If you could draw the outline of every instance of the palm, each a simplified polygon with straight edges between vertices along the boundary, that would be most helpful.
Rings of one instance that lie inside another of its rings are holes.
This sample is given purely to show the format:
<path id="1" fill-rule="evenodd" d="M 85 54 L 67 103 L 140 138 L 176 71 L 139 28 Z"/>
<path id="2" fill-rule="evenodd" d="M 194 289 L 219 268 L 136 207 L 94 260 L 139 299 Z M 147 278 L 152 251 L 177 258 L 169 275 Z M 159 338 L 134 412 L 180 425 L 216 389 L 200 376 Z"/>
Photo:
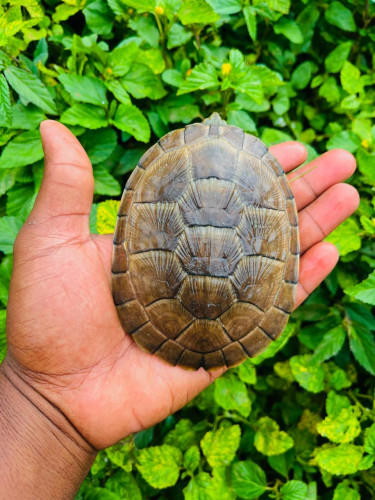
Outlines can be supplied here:
<path id="1" fill-rule="evenodd" d="M 197 372 L 189 372 L 167 365 L 156 357 L 143 352 L 125 335 L 117 317 L 110 286 L 110 270 L 112 247 L 112 235 L 89 235 L 88 216 L 93 190 L 91 169 L 84 154 L 67 130 L 58 124 L 49 122 L 43 134 L 46 157 L 46 174 L 37 202 L 15 245 L 15 261 L 10 293 L 8 323 L 9 356 L 7 361 L 11 366 L 24 368 L 19 372 L 29 378 L 39 390 L 62 410 L 88 440 L 96 447 L 108 446 L 127 434 L 150 426 L 181 407 L 211 382 L 221 372 L 208 373 L 201 369 Z M 341 151 L 328 153 L 315 162 L 314 177 L 310 174 L 292 184 L 300 212 L 300 229 L 302 253 L 300 282 L 296 305 L 303 301 L 307 295 L 331 270 L 337 259 L 337 252 L 331 245 L 321 242 L 324 233 L 328 233 L 354 210 L 358 201 L 355 190 L 348 185 L 336 184 L 349 176 L 355 168 L 351 155 Z M 295 142 L 274 147 L 273 152 L 288 171 L 304 161 L 304 150 Z M 61 178 L 53 179 L 60 167 L 64 171 Z M 63 150 L 63 144 L 71 146 L 70 154 Z M 69 171 L 72 176 L 70 184 L 65 178 Z M 327 217 L 327 207 L 332 211 Z"/>

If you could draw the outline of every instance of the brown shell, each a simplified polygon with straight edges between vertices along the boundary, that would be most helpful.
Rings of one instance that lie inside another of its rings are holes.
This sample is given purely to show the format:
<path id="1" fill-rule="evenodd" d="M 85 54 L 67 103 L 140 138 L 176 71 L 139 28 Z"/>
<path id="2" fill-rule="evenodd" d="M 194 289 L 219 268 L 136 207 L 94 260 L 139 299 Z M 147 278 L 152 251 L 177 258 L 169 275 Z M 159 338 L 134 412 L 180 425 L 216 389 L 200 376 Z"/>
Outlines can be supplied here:
<path id="1" fill-rule="evenodd" d="M 293 196 L 283 169 L 261 141 L 234 126 L 229 126 L 215 114 L 201 124 L 194 124 L 167 134 L 145 153 L 127 182 L 122 198 L 115 232 L 112 271 L 113 296 L 123 328 L 142 349 L 159 356 L 167 362 L 188 369 L 230 367 L 258 354 L 282 333 L 294 303 L 299 264 L 298 218 Z"/>

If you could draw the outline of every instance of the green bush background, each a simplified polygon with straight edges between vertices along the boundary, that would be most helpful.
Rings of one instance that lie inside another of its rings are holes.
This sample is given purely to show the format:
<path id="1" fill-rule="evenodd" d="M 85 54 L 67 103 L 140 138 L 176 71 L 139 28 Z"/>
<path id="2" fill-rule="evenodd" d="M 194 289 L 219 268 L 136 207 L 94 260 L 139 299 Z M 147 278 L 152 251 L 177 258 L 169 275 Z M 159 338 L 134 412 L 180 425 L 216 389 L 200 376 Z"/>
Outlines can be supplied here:
<path id="1" fill-rule="evenodd" d="M 359 167 L 350 182 L 361 191 L 360 209 L 328 237 L 339 247 L 341 258 L 337 267 L 301 308 L 296 311 L 282 337 L 261 356 L 231 370 L 185 408 L 153 428 L 144 431 L 100 453 L 77 498 L 106 500 L 151 498 L 192 500 L 273 498 L 288 500 L 321 499 L 352 500 L 375 498 L 375 411 L 374 406 L 375 344 L 374 340 L 375 320 L 370 307 L 375 304 L 375 173 L 374 80 L 374 1 L 268 0 L 123 0 L 9 0 L 0 5 L 0 249 L 3 253 L 0 268 L 0 360 L 5 354 L 5 321 L 13 242 L 32 205 L 41 180 L 43 166 L 38 124 L 47 117 L 59 120 L 70 127 L 88 151 L 94 167 L 95 195 L 91 218 L 92 231 L 112 232 L 119 197 L 127 178 L 143 151 L 165 133 L 218 110 L 228 122 L 260 137 L 268 145 L 293 138 L 307 145 L 310 160 L 327 149 L 344 148 L 356 155 Z"/>

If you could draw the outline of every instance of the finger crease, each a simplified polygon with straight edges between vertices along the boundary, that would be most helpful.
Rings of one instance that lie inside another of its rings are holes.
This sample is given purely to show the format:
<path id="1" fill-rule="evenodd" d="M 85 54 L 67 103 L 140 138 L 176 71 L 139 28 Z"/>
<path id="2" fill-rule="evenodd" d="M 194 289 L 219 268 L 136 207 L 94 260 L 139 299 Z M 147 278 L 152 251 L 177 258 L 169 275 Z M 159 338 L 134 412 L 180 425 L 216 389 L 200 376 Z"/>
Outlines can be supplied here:
<path id="1" fill-rule="evenodd" d="M 309 216 L 309 217 L 312 221 L 317 229 L 319 230 L 321 239 L 323 239 L 328 235 L 321 225 L 309 211 L 305 209 L 303 212 L 305 214 Z"/>

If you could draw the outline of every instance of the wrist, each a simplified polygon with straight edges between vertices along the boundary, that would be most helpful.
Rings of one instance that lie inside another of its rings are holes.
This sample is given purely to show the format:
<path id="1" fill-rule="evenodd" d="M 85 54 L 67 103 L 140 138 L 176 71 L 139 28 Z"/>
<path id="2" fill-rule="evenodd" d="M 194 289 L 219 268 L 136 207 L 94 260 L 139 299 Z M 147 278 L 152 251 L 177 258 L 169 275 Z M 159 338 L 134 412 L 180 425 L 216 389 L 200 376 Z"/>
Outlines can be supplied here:
<path id="1" fill-rule="evenodd" d="M 96 451 L 84 438 L 62 412 L 31 385 L 23 375 L 14 370 L 6 360 L 0 368 L 0 465 L 2 488 L 2 496 L 4 500 L 19 498 L 26 500 L 37 498 L 41 500 L 52 498 L 56 500 L 73 498 L 96 456 Z"/>

